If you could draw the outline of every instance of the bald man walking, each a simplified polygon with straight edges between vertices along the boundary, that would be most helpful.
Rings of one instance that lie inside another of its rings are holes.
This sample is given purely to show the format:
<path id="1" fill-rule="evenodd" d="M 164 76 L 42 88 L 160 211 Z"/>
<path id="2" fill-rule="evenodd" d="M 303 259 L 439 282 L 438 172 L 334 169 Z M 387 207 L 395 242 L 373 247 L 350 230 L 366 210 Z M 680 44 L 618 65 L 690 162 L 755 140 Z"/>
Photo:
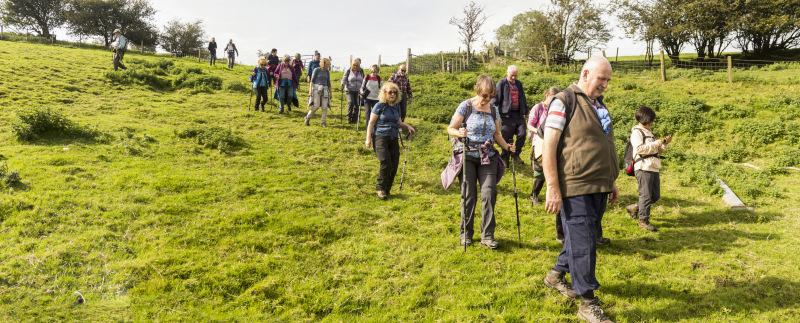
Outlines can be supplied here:
<path id="1" fill-rule="evenodd" d="M 557 95 L 550 105 L 545 125 L 543 153 L 543 169 L 547 184 L 546 210 L 553 214 L 560 212 L 565 236 L 564 244 L 555 264 L 545 277 L 544 284 L 571 298 L 582 297 L 577 315 L 586 322 L 611 323 L 610 319 L 604 314 L 594 293 L 600 286 L 595 276 L 596 258 L 596 244 L 599 226 L 607 205 L 613 205 L 619 197 L 619 191 L 615 181 L 619 173 L 612 121 L 608 110 L 603 102 L 603 93 L 612 77 L 612 66 L 603 56 L 594 56 L 587 61 L 581 70 L 579 81 Z M 570 287 L 565 278 L 565 273 L 570 273 L 572 282 Z"/>

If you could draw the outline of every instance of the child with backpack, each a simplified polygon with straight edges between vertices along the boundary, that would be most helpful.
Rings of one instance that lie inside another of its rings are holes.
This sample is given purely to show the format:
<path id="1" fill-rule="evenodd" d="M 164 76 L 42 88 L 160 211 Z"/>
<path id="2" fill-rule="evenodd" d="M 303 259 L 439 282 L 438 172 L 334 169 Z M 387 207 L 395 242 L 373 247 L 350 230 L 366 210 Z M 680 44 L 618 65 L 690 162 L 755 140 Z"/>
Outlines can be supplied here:
<path id="1" fill-rule="evenodd" d="M 672 141 L 672 134 L 663 139 L 656 140 L 651 130 L 652 124 L 656 116 L 654 110 L 646 106 L 641 106 L 634 115 L 639 125 L 634 126 L 625 151 L 625 169 L 629 176 L 632 171 L 637 180 L 639 196 L 639 202 L 625 207 L 632 219 L 639 219 L 638 226 L 651 232 L 657 230 L 650 222 L 650 207 L 660 199 L 660 180 L 659 171 L 661 167 L 659 154 L 665 152 L 668 144 Z"/>

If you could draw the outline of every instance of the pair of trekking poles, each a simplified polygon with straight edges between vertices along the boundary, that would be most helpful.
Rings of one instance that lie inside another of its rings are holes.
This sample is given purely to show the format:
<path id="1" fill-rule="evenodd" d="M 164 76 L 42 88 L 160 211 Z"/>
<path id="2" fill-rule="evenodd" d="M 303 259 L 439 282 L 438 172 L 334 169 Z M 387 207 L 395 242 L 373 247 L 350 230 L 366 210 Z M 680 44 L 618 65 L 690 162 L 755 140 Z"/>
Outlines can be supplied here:
<path id="1" fill-rule="evenodd" d="M 521 248 L 521 233 L 519 216 L 518 201 L 514 161 L 511 161 L 512 167 L 514 193 L 516 214 L 516 218 L 518 230 L 519 247 Z M 469 144 L 469 139 L 465 136 L 462 140 L 463 147 L 462 154 L 462 185 L 466 185 L 467 181 L 466 174 L 466 149 Z M 462 207 L 462 212 L 461 216 L 462 222 L 462 231 L 466 239 L 466 226 L 467 220 L 465 212 L 465 208 Z M 466 187 L 462 187 L 461 194 L 462 201 L 466 199 Z M 467 244 L 462 241 L 465 253 L 466 251 Z M 465 122 L 461 125 L 465 130 L 467 126 Z"/>

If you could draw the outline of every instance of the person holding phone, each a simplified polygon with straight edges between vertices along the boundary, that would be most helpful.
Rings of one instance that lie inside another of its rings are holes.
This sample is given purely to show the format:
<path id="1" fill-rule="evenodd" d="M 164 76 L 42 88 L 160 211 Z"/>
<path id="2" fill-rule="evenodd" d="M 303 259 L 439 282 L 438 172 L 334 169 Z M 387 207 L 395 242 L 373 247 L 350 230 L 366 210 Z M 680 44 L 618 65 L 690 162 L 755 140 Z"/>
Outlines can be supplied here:
<path id="1" fill-rule="evenodd" d="M 638 185 L 639 199 L 637 203 L 629 205 L 626 209 L 631 217 L 639 220 L 638 226 L 649 231 L 658 231 L 650 222 L 650 209 L 660 198 L 660 180 L 659 171 L 661 167 L 659 154 L 665 152 L 668 144 L 672 141 L 672 134 L 663 139 L 656 140 L 651 128 L 656 116 L 654 110 L 646 106 L 642 106 L 636 111 L 635 116 L 638 124 L 632 128 L 632 132 L 630 138 L 632 147 L 634 147 L 634 170 Z"/>

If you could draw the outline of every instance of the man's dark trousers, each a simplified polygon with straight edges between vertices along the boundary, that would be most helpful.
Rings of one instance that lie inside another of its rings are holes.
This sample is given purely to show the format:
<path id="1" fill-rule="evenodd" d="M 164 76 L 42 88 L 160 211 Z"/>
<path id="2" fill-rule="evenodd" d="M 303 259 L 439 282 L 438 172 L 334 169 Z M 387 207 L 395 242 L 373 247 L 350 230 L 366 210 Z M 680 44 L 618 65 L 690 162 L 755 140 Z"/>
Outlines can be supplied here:
<path id="1" fill-rule="evenodd" d="M 402 97 L 401 102 L 400 102 L 398 107 L 400 111 L 400 118 L 402 122 L 404 122 L 406 117 L 407 110 L 408 104 L 408 97 L 406 93 L 402 93 Z"/>
<path id="2" fill-rule="evenodd" d="M 516 148 L 514 156 L 519 156 L 525 144 L 527 125 L 523 117 L 519 115 L 519 110 L 511 110 L 509 115 L 501 115 L 501 134 L 503 138 L 508 144 L 512 144 L 513 135 L 517 136 L 516 142 L 513 142 Z M 503 160 L 507 162 L 509 158 L 509 153 L 507 150 L 503 150 L 501 156 Z"/>
<path id="3" fill-rule="evenodd" d="M 561 215 L 565 238 L 562 250 L 553 269 L 560 272 L 567 272 L 571 273 L 572 288 L 579 295 L 598 289 L 600 285 L 595 276 L 596 258 L 596 245 L 598 226 L 601 221 L 606 208 L 608 193 L 599 193 L 563 198 L 562 201 Z"/>

